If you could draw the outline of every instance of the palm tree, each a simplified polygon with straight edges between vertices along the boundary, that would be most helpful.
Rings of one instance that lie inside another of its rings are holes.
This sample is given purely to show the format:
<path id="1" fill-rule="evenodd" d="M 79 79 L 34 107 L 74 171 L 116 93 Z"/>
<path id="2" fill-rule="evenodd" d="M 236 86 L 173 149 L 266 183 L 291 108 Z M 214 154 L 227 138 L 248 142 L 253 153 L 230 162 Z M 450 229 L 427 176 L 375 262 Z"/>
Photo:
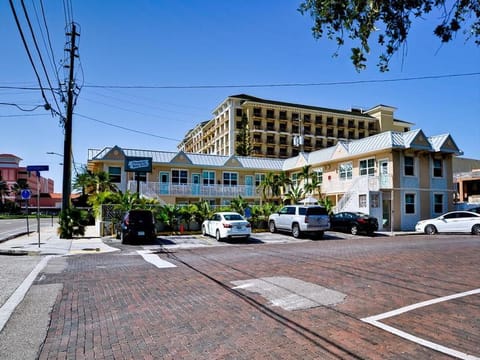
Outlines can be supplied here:
<path id="1" fill-rule="evenodd" d="M 303 166 L 302 170 L 298 177 L 300 178 L 298 179 L 303 179 L 303 184 L 304 190 L 307 194 L 308 191 L 310 180 L 312 176 L 310 175 L 312 175 L 310 171 L 311 165 L 306 165 L 304 166 Z"/>
<path id="2" fill-rule="evenodd" d="M 10 189 L 6 181 L 4 181 L 0 174 L 0 208 L 4 208 L 3 207 L 5 203 L 5 197 L 10 194 Z"/>
<path id="3" fill-rule="evenodd" d="M 248 206 L 248 202 L 244 199 L 243 199 L 241 195 L 239 195 L 238 198 L 232 199 L 232 201 L 230 203 L 230 207 L 231 207 L 233 211 L 235 211 L 243 215 L 245 215 L 245 210 Z"/>
<path id="4" fill-rule="evenodd" d="M 103 171 L 99 171 L 101 172 L 93 173 L 95 185 L 96 185 L 96 193 L 108 191 L 114 192 L 118 192 L 118 187 L 113 183 L 112 183 L 108 172 Z"/>
<path id="5" fill-rule="evenodd" d="M 74 180 L 74 189 L 79 190 L 81 190 L 82 194 L 82 196 L 88 195 L 94 193 L 96 190 L 96 186 L 95 177 L 92 172 L 88 171 L 84 166 L 82 170 L 82 171 L 77 174 Z"/>
<path id="6" fill-rule="evenodd" d="M 290 190 L 285 194 L 285 198 L 290 200 L 292 204 L 295 204 L 299 202 L 300 200 L 304 195 L 304 191 L 301 187 L 297 185 L 290 188 Z"/>
<path id="7" fill-rule="evenodd" d="M 262 199 L 264 200 L 268 200 L 272 198 L 275 190 L 276 189 L 275 180 L 275 174 L 272 172 L 268 172 L 265 177 L 261 182 L 258 188 L 258 190 L 262 190 Z"/>

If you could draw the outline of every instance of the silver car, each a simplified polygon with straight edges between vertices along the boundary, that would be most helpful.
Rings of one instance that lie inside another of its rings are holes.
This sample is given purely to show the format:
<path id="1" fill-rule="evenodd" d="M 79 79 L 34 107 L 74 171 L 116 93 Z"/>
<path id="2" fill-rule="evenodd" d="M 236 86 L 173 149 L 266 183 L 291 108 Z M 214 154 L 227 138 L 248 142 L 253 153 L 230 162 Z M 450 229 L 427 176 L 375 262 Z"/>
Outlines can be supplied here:
<path id="1" fill-rule="evenodd" d="M 330 218 L 327 211 L 324 207 L 320 206 L 292 205 L 286 205 L 279 212 L 271 214 L 269 217 L 268 224 L 270 232 L 282 231 L 291 232 L 294 237 L 297 238 L 301 237 L 303 233 L 310 233 L 314 235 L 318 238 L 323 238 L 324 231 L 330 229 Z"/>

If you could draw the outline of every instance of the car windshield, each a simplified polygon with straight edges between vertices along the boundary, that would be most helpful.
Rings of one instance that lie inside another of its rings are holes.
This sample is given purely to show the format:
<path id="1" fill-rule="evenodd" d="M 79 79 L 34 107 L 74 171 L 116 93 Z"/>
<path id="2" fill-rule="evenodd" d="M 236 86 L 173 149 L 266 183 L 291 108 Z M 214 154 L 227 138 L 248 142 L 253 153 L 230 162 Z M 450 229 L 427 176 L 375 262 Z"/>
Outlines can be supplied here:
<path id="1" fill-rule="evenodd" d="M 234 220 L 243 220 L 243 217 L 241 215 L 237 214 L 227 214 L 225 215 L 224 216 L 225 220 L 231 221 Z"/>

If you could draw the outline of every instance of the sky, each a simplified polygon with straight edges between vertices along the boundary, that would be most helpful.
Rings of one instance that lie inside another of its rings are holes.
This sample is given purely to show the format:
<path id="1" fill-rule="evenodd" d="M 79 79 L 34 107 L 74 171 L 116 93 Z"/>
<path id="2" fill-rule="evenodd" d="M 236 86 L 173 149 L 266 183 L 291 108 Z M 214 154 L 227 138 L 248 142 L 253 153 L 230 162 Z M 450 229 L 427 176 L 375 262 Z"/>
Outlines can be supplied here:
<path id="1" fill-rule="evenodd" d="M 301 15 L 297 10 L 301 0 L 183 0 L 70 0 L 33 0 L 24 2 L 52 87 L 67 78 L 67 70 L 63 66 L 66 55 L 66 25 L 73 20 L 79 27 L 78 58 L 75 64 L 75 83 L 80 89 L 74 109 L 72 143 L 75 168 L 79 170 L 87 163 L 88 149 L 101 149 L 107 146 L 152 150 L 177 151 L 177 146 L 189 129 L 201 122 L 212 118 L 212 111 L 229 96 L 242 93 L 273 100 L 344 110 L 354 107 L 366 109 L 382 104 L 396 107 L 395 118 L 416 124 L 413 129 L 422 129 L 427 136 L 449 133 L 466 157 L 480 159 L 480 76 L 443 76 L 480 73 L 480 48 L 460 34 L 450 43 L 442 45 L 433 34 L 436 17 L 420 19 L 412 24 L 407 46 L 390 60 L 390 72 L 380 73 L 376 65 L 378 50 L 374 42 L 366 70 L 358 73 L 351 64 L 349 46 L 340 47 L 338 57 L 331 56 L 338 49 L 333 41 L 326 39 L 315 40 L 311 34 L 312 20 L 308 15 Z M 59 117 L 44 109 L 41 91 L 18 89 L 25 87 L 39 87 L 33 66 L 30 62 L 8 1 L 0 1 L 0 153 L 12 153 L 22 158 L 21 166 L 48 165 L 50 170 L 41 175 L 55 180 L 55 192 L 61 192 L 64 131 Z M 13 3 L 43 87 L 48 85 L 20 0 Z M 65 114 L 65 103 L 55 104 L 51 92 L 44 94 L 54 107 Z M 277 86 L 282 84 L 318 84 L 314 86 Z M 111 86 L 123 86 L 132 88 L 115 88 Z"/>

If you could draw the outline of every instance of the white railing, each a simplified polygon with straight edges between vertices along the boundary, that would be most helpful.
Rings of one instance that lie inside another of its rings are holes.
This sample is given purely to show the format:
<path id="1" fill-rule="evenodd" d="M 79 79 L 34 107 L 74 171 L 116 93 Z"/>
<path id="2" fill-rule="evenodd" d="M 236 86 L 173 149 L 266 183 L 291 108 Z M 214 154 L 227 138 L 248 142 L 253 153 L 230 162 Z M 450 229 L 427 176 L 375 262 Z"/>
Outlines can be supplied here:
<path id="1" fill-rule="evenodd" d="M 140 185 L 140 194 L 152 198 L 158 198 L 162 196 L 178 196 L 221 197 L 229 197 L 234 198 L 239 196 L 246 197 L 258 197 L 259 195 L 255 186 L 241 185 L 232 186 L 222 185 L 205 185 L 189 183 L 180 185 L 168 183 L 148 182 L 142 182 Z M 126 188 L 134 193 L 137 189 L 137 185 L 136 181 L 129 181 Z"/>

